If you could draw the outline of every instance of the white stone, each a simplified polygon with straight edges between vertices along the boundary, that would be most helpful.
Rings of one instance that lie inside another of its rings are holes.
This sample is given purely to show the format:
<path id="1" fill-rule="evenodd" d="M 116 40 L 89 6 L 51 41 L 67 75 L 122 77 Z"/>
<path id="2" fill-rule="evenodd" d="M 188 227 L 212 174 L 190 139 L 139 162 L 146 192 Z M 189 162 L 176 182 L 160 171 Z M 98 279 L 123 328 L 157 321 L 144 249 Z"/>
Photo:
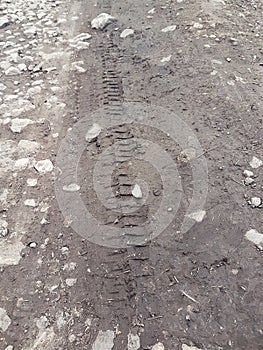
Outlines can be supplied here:
<path id="1" fill-rule="evenodd" d="M 125 29 L 125 31 L 124 29 L 120 35 L 121 38 L 126 38 L 126 37 L 134 34 L 134 30 L 132 29 Z"/>
<path id="2" fill-rule="evenodd" d="M 203 24 L 199 23 L 200 22 L 196 22 L 193 24 L 193 28 L 198 29 L 202 29 L 203 28 Z"/>
<path id="3" fill-rule="evenodd" d="M 154 14 L 155 12 L 155 8 L 153 8 L 147 12 L 149 13 L 147 14 Z"/>
<path id="4" fill-rule="evenodd" d="M 175 25 L 170 25 L 172 26 L 168 26 L 162 29 L 161 31 L 165 33 L 168 32 L 170 32 L 176 30 L 177 26 Z"/>
<path id="5" fill-rule="evenodd" d="M 11 121 L 11 125 L 10 128 L 12 132 L 17 133 L 21 133 L 22 130 L 27 126 L 34 123 L 33 122 L 33 121 L 29 119 L 23 118 L 25 119 L 23 119 L 16 118 Z"/>
<path id="6" fill-rule="evenodd" d="M 9 345 L 4 349 L 7 350 L 13 350 L 15 348 L 11 345 Z"/>
<path id="7" fill-rule="evenodd" d="M 22 73 L 21 72 L 20 69 L 19 69 L 15 67 L 12 66 L 8 68 L 5 70 L 5 75 L 10 76 L 18 75 Z"/>
<path id="8" fill-rule="evenodd" d="M 161 61 L 163 63 L 169 62 L 171 59 L 172 55 L 169 55 L 169 56 L 162 58 Z"/>
<path id="9" fill-rule="evenodd" d="M 117 20 L 112 16 L 106 13 L 102 13 L 97 16 L 97 17 L 92 20 L 91 25 L 92 28 L 97 29 L 103 30 L 107 25 Z"/>
<path id="10" fill-rule="evenodd" d="M 67 281 L 66 282 L 67 286 L 71 287 L 75 285 L 77 281 L 77 279 L 75 278 L 69 278 L 65 280 Z"/>
<path id="11" fill-rule="evenodd" d="M 262 203 L 262 201 L 260 197 L 252 197 L 250 201 L 251 206 L 254 207 L 259 207 Z"/>
<path id="12" fill-rule="evenodd" d="M 262 166 L 263 162 L 262 160 L 254 156 L 253 157 L 250 163 L 249 163 L 252 168 L 255 169 L 260 168 L 258 167 Z"/>
<path id="13" fill-rule="evenodd" d="M 20 155 L 23 155 L 28 156 L 28 155 L 36 153 L 40 148 L 40 146 L 37 142 L 33 141 L 25 140 L 20 140 L 18 144 L 18 151 Z"/>
<path id="14" fill-rule="evenodd" d="M 9 316 L 7 314 L 6 310 L 0 307 L 0 329 L 4 332 L 6 331 L 11 324 L 11 320 Z"/>
<path id="15" fill-rule="evenodd" d="M 44 174 L 52 171 L 54 167 L 52 162 L 48 159 L 44 160 L 42 160 L 37 162 L 34 166 L 34 167 L 39 173 Z"/>
<path id="16" fill-rule="evenodd" d="M 248 240 L 255 244 L 260 250 L 263 250 L 263 234 L 260 233 L 256 230 L 254 229 L 252 229 L 248 231 L 245 236 Z"/>
<path id="17" fill-rule="evenodd" d="M 128 336 L 128 346 L 127 350 L 139 350 L 140 348 L 140 339 L 138 335 L 136 333 L 135 335 L 131 333 L 129 333 Z"/>
<path id="18" fill-rule="evenodd" d="M 17 160 L 16 159 L 13 169 L 15 171 L 20 171 L 24 170 L 29 166 L 30 162 L 29 158 L 22 158 Z"/>
<path id="19" fill-rule="evenodd" d="M 253 172 L 248 170 L 244 170 L 243 175 L 246 177 L 253 177 L 254 175 L 254 173 Z"/>
<path id="20" fill-rule="evenodd" d="M 0 219 L 0 237 L 6 237 L 8 233 L 8 225 L 7 221 Z"/>
<path id="21" fill-rule="evenodd" d="M 108 330 L 106 331 L 99 331 L 99 332 L 96 339 L 94 343 L 93 342 L 92 350 L 112 350 L 112 349 L 114 345 L 114 341 L 115 335 L 114 331 Z"/>
<path id="22" fill-rule="evenodd" d="M 73 183 L 68 185 L 63 186 L 63 190 L 67 192 L 76 192 L 80 190 L 80 186 L 76 184 Z"/>
<path id="23" fill-rule="evenodd" d="M 30 248 L 35 249 L 37 247 L 37 243 L 35 242 L 31 242 L 29 245 Z"/>
<path id="24" fill-rule="evenodd" d="M 161 343 L 159 342 L 153 346 L 151 350 L 165 350 L 164 345 Z"/>
<path id="25" fill-rule="evenodd" d="M 4 84 L 0 83 L 0 91 L 2 91 L 6 90 L 6 86 Z"/>
<path id="26" fill-rule="evenodd" d="M 202 210 L 196 212 L 194 212 L 188 215 L 187 216 L 192 219 L 199 223 L 202 222 L 206 214 L 206 211 Z"/>
<path id="27" fill-rule="evenodd" d="M 245 185 L 247 185 L 248 186 L 254 183 L 255 181 L 253 178 L 249 177 L 247 177 L 247 179 L 246 177 L 244 181 Z"/>
<path id="28" fill-rule="evenodd" d="M 19 262 L 21 258 L 21 251 L 26 247 L 15 237 L 13 237 L 9 240 L 0 240 L 0 252 L 1 250 L 0 259 L 0 266 L 9 265 L 18 265 Z"/>
<path id="29" fill-rule="evenodd" d="M 86 71 L 86 70 L 82 65 L 85 63 L 82 61 L 76 61 L 78 62 L 73 62 L 71 65 L 73 71 L 76 71 L 80 73 L 85 73 Z"/>
<path id="30" fill-rule="evenodd" d="M 139 185 L 137 184 L 135 184 L 132 190 L 132 193 L 133 197 L 138 198 L 136 199 L 141 199 L 143 196 L 142 191 Z"/>
<path id="31" fill-rule="evenodd" d="M 203 350 L 201 349 L 200 349 L 194 346 L 189 346 L 185 344 L 182 344 L 182 350 Z"/>
<path id="32" fill-rule="evenodd" d="M 96 123 L 93 124 L 93 125 L 88 131 L 85 137 L 86 141 L 91 142 L 98 137 L 102 130 L 102 128 Z"/>
<path id="33" fill-rule="evenodd" d="M 37 185 L 38 181 L 38 180 L 33 178 L 29 178 L 28 180 L 27 178 L 27 185 L 30 187 L 35 187 Z"/>
<path id="34" fill-rule="evenodd" d="M 33 199 L 26 199 L 24 202 L 25 206 L 34 207 L 36 207 L 36 201 Z"/>

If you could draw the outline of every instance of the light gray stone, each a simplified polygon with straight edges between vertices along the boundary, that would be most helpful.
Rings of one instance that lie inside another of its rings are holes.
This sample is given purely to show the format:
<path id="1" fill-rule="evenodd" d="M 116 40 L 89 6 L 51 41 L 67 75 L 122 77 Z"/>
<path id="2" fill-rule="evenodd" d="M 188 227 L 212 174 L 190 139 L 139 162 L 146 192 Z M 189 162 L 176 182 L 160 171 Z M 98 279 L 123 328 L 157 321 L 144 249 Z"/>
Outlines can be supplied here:
<path id="1" fill-rule="evenodd" d="M 106 331 L 99 331 L 99 332 L 96 339 L 94 343 L 93 342 L 92 350 L 112 350 L 112 349 L 114 345 L 114 341 L 115 335 L 114 331 L 108 330 Z"/>
<path id="2" fill-rule="evenodd" d="M 91 25 L 92 28 L 97 29 L 103 30 L 107 25 L 117 20 L 112 16 L 106 13 L 102 13 L 97 16 L 97 17 L 92 20 Z"/>
<path id="3" fill-rule="evenodd" d="M 0 329 L 4 332 L 6 331 L 11 324 L 11 320 L 9 316 L 7 314 L 6 310 L 0 307 Z"/>

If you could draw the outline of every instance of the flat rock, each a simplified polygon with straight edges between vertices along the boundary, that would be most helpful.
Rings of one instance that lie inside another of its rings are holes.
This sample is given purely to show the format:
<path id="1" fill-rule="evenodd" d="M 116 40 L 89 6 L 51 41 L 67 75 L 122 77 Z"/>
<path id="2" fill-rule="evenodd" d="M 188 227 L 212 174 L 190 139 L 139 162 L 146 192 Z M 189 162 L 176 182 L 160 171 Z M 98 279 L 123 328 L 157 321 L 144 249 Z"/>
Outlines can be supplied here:
<path id="1" fill-rule="evenodd" d="M 194 212 L 188 215 L 188 217 L 194 220 L 199 223 L 202 222 L 206 214 L 206 211 L 202 210 L 196 212 Z"/>
<path id="2" fill-rule="evenodd" d="M 16 160 L 14 164 L 13 170 L 16 171 L 22 171 L 24 170 L 29 166 L 30 162 L 29 158 L 23 158 Z"/>
<path id="3" fill-rule="evenodd" d="M 106 331 L 99 331 L 99 332 L 96 339 L 94 343 L 93 342 L 92 350 L 112 350 L 112 349 L 114 345 L 114 341 L 115 335 L 114 331 L 108 330 Z"/>
<path id="4" fill-rule="evenodd" d="M 170 25 L 172 26 L 168 26 L 162 29 L 161 31 L 165 33 L 167 32 L 171 32 L 175 30 L 176 30 L 177 26 L 175 25 Z"/>
<path id="5" fill-rule="evenodd" d="M 189 346 L 185 344 L 182 344 L 182 350 L 203 350 L 199 348 L 198 348 L 195 346 Z"/>
<path id="6" fill-rule="evenodd" d="M 260 233 L 256 230 L 254 229 L 252 229 L 248 231 L 245 236 L 248 240 L 255 244 L 260 250 L 263 250 L 263 234 Z"/>
<path id="7" fill-rule="evenodd" d="M 254 156 L 253 157 L 250 163 L 249 163 L 252 168 L 255 169 L 260 168 L 258 167 L 262 166 L 263 162 L 262 160 Z"/>
<path id="8" fill-rule="evenodd" d="M 99 124 L 94 123 L 93 125 L 88 131 L 85 137 L 86 141 L 91 142 L 95 140 L 99 135 L 101 133 L 102 129 Z"/>
<path id="9" fill-rule="evenodd" d="M 12 66 L 8 68 L 5 71 L 5 75 L 10 76 L 18 75 L 21 74 L 21 70 L 19 68 Z"/>
<path id="10" fill-rule="evenodd" d="M 36 207 L 36 201 L 33 199 L 26 199 L 24 202 L 25 206 L 34 207 Z"/>
<path id="11" fill-rule="evenodd" d="M 159 342 L 153 346 L 151 350 L 165 350 L 164 345 L 161 343 Z"/>
<path id="12" fill-rule="evenodd" d="M 97 16 L 97 17 L 92 20 L 91 25 L 92 28 L 97 29 L 103 30 L 107 25 L 117 20 L 112 16 L 106 13 L 102 13 Z"/>
<path id="13" fill-rule="evenodd" d="M 262 203 L 262 201 L 260 197 L 252 197 L 249 202 L 250 205 L 254 208 L 260 207 Z"/>
<path id="14" fill-rule="evenodd" d="M 38 180 L 34 178 L 30 178 L 28 179 L 27 180 L 27 185 L 30 187 L 35 187 L 37 185 L 38 181 Z"/>
<path id="15" fill-rule="evenodd" d="M 10 128 L 12 132 L 17 133 L 21 133 L 23 129 L 27 126 L 34 123 L 33 122 L 33 121 L 29 119 L 23 118 L 25 119 L 16 118 L 11 121 L 11 125 Z"/>
<path id="16" fill-rule="evenodd" d="M 77 184 L 73 183 L 68 185 L 63 186 L 63 190 L 67 192 L 76 192 L 80 190 L 80 186 Z"/>
<path id="17" fill-rule="evenodd" d="M 172 56 L 173 55 L 169 55 L 169 56 L 162 58 L 161 61 L 162 63 L 166 63 L 170 61 Z"/>
<path id="18" fill-rule="evenodd" d="M 39 173 L 44 174 L 48 173 L 49 172 L 53 171 L 54 167 L 52 162 L 48 159 L 44 160 L 41 160 L 37 162 L 34 166 L 34 167 Z"/>
<path id="19" fill-rule="evenodd" d="M 0 249 L 1 253 L 0 256 L 0 266 L 11 265 L 18 265 L 21 258 L 21 251 L 26 247 L 15 237 L 10 238 L 12 239 L 4 240 L 0 240 Z"/>
<path id="20" fill-rule="evenodd" d="M 11 324 L 11 320 L 9 316 L 7 314 L 6 310 L 2 308 L 0 308 L 0 329 L 4 332 L 6 331 Z"/>
<path id="21" fill-rule="evenodd" d="M 134 30 L 132 29 L 125 29 L 125 31 L 124 29 L 120 35 L 121 38 L 125 38 L 129 36 L 134 34 Z"/>
<path id="22" fill-rule="evenodd" d="M 131 333 L 129 333 L 128 336 L 128 345 L 127 350 L 139 350 L 140 348 L 140 339 L 138 335 L 136 333 L 135 335 Z"/>
<path id="23" fill-rule="evenodd" d="M 18 144 L 18 151 L 20 155 L 28 156 L 28 155 L 36 153 L 40 148 L 40 146 L 37 142 L 33 141 L 25 140 L 20 140 Z"/>

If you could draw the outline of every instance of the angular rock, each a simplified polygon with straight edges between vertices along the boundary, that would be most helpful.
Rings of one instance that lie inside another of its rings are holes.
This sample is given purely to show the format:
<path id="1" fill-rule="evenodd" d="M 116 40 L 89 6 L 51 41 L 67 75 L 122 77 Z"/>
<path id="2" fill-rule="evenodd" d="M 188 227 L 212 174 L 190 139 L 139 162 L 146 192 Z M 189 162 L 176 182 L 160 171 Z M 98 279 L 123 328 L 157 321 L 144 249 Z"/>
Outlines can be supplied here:
<path id="1" fill-rule="evenodd" d="M 252 229 L 248 231 L 245 236 L 248 240 L 255 244 L 260 250 L 263 250 L 263 234 L 260 233 L 256 230 L 254 229 Z"/>
<path id="2" fill-rule="evenodd" d="M 2 330 L 4 332 L 8 329 L 11 324 L 11 320 L 9 316 L 7 314 L 6 310 L 0 307 L 0 330 Z"/>
<path id="3" fill-rule="evenodd" d="M 21 74 L 21 73 L 20 69 L 12 66 L 8 68 L 5 70 L 5 75 L 10 76 L 18 75 Z"/>
<path id="4" fill-rule="evenodd" d="M 132 193 L 133 197 L 138 198 L 136 199 L 141 199 L 143 196 L 140 186 L 137 184 L 135 184 L 132 190 Z"/>
<path id="5" fill-rule="evenodd" d="M 128 345 L 127 350 L 139 350 L 140 348 L 140 339 L 138 335 L 136 333 L 135 335 L 131 333 L 129 333 L 128 336 Z"/>
<path id="6" fill-rule="evenodd" d="M 18 159 L 15 163 L 13 169 L 15 171 L 20 171 L 24 170 L 29 166 L 30 162 L 29 158 L 20 158 L 22 159 Z"/>
<path id="7" fill-rule="evenodd" d="M 42 160 L 37 162 L 34 166 L 34 167 L 39 173 L 44 174 L 48 173 L 49 172 L 53 171 L 54 167 L 52 162 L 48 159 L 44 160 Z"/>
<path id="8" fill-rule="evenodd" d="M 260 207 L 262 203 L 262 201 L 260 197 L 252 197 L 249 202 L 250 205 L 254 208 Z"/>
<path id="9" fill-rule="evenodd" d="M 203 350 L 199 348 L 198 348 L 194 346 L 189 346 L 186 344 L 182 344 L 182 350 Z"/>
<path id="10" fill-rule="evenodd" d="M 194 212 L 188 215 L 188 217 L 194 220 L 199 223 L 202 222 L 206 214 L 206 211 L 202 210 L 196 212 Z"/>
<path id="11" fill-rule="evenodd" d="M 86 141 L 91 142 L 95 140 L 99 135 L 101 133 L 102 129 L 99 124 L 94 123 L 93 125 L 88 131 L 85 137 Z"/>
<path id="12" fill-rule="evenodd" d="M 165 350 L 164 345 L 161 343 L 159 342 L 153 346 L 151 350 Z"/>
<path id="13" fill-rule="evenodd" d="M 252 168 L 255 169 L 256 169 L 263 165 L 263 161 L 260 159 L 254 156 L 253 157 L 250 163 L 249 163 Z"/>
<path id="14" fill-rule="evenodd" d="M 76 192 L 80 190 L 80 186 L 76 184 L 73 183 L 68 185 L 63 186 L 63 190 L 67 192 Z"/>
<path id="15" fill-rule="evenodd" d="M 97 29 L 103 30 L 106 26 L 115 21 L 117 20 L 112 16 L 106 13 L 102 13 L 97 16 L 97 17 L 92 20 L 91 25 L 92 28 Z"/>
<path id="16" fill-rule="evenodd" d="M 17 133 L 21 133 L 22 130 L 27 126 L 34 123 L 33 122 L 33 121 L 29 119 L 23 118 L 25 119 L 23 119 L 16 118 L 11 121 L 11 125 L 10 128 L 12 132 Z"/>
<path id="17" fill-rule="evenodd" d="M 161 31 L 165 33 L 168 32 L 170 32 L 176 30 L 177 26 L 175 25 L 170 25 L 172 26 L 168 26 L 162 29 Z"/>
<path id="18" fill-rule="evenodd" d="M 20 140 L 18 144 L 18 151 L 20 155 L 22 155 L 27 156 L 35 153 L 40 149 L 40 145 L 36 142 L 34 141 L 24 140 Z"/>
<path id="19" fill-rule="evenodd" d="M 30 187 L 35 187 L 37 184 L 38 180 L 36 179 L 31 178 L 27 179 L 27 185 Z"/>
<path id="20" fill-rule="evenodd" d="M 7 16 L 2 16 L 4 17 L 0 17 L 0 29 L 4 29 L 6 27 L 11 24 Z"/>
<path id="21" fill-rule="evenodd" d="M 94 343 L 93 342 L 92 350 L 112 350 L 112 349 L 114 345 L 114 341 L 115 335 L 114 331 L 108 330 L 106 331 L 99 331 L 98 335 Z"/>
<path id="22" fill-rule="evenodd" d="M 34 207 L 36 207 L 36 203 L 34 199 L 26 199 L 24 202 L 25 206 Z"/>
<path id="23" fill-rule="evenodd" d="M 0 237 L 6 237 L 8 234 L 8 225 L 7 221 L 0 219 Z"/>

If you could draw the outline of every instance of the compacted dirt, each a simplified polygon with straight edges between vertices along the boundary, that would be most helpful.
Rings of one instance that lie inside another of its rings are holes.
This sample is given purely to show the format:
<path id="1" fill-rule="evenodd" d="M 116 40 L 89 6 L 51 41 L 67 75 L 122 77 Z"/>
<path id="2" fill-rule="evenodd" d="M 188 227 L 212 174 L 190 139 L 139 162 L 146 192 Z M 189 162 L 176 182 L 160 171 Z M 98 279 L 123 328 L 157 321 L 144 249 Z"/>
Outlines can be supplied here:
<path id="1" fill-rule="evenodd" d="M 263 349 L 262 269 L 263 195 L 262 49 L 261 23 L 263 10 L 261 1 L 225 0 L 158 0 L 26 1 L 2 1 L 0 5 L 0 100 L 1 104 L 0 183 L 0 350 L 78 349 L 97 350 L 176 350 Z M 103 12 L 116 18 L 103 29 L 92 29 L 90 21 Z M 94 124 L 101 129 L 89 140 L 84 138 Z M 187 211 L 194 195 L 201 204 L 196 210 Z M 142 191 L 142 199 L 132 196 L 135 182 Z M 181 227 L 186 217 L 191 218 L 189 226 Z M 155 222 L 148 231 L 146 226 L 153 217 Z M 162 208 L 164 197 L 168 198 L 165 212 Z M 132 29 L 128 36 L 121 35 L 125 29 Z M 173 177 L 174 171 L 181 181 L 179 185 Z M 88 213 L 100 223 L 97 228 Z M 89 212 L 81 211 L 80 201 Z M 164 229 L 157 230 L 159 221 Z"/>

